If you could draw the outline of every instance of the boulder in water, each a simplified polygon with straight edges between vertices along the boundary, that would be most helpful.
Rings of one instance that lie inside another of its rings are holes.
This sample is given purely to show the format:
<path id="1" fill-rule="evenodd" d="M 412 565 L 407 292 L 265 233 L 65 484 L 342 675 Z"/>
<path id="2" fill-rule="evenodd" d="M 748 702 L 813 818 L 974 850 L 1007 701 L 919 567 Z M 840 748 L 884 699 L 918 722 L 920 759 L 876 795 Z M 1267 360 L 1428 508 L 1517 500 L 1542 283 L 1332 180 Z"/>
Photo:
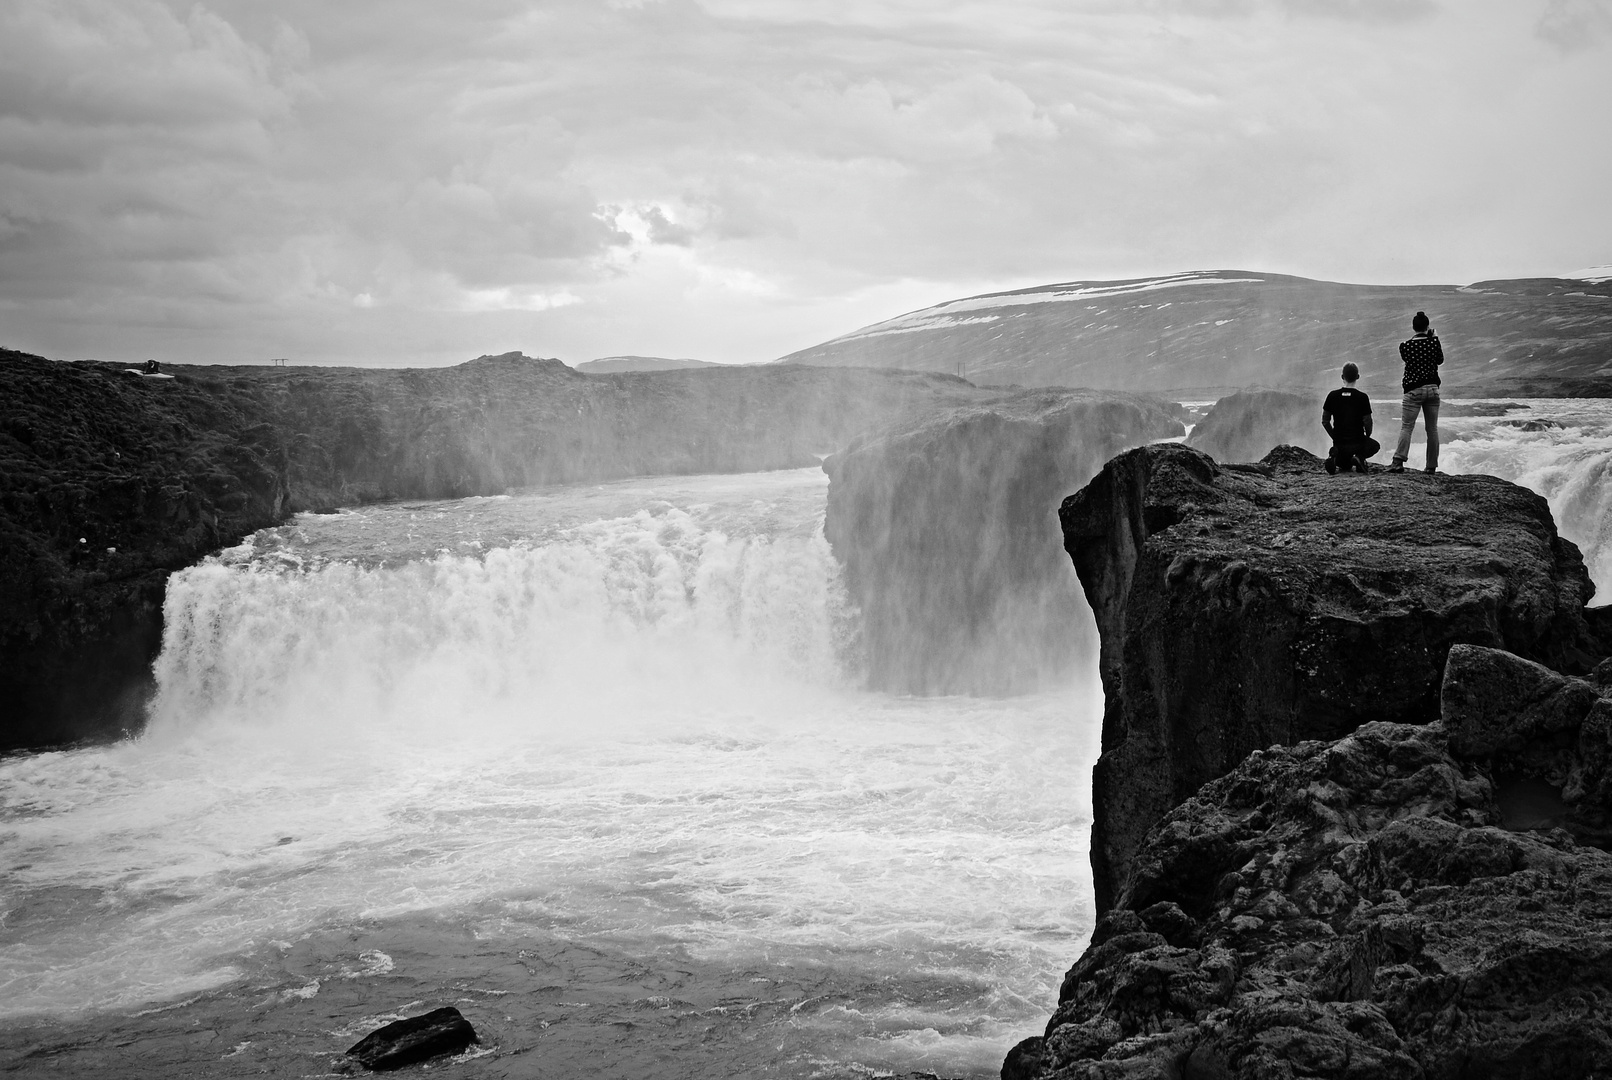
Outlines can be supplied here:
<path id="1" fill-rule="evenodd" d="M 374 1071 L 388 1071 L 447 1054 L 460 1052 L 478 1041 L 472 1025 L 452 1006 L 437 1009 L 423 1015 L 392 1022 L 371 1033 L 345 1052 L 348 1056 L 364 1067 Z"/>
<path id="2" fill-rule="evenodd" d="M 1564 429 L 1566 425 L 1558 421 L 1546 418 L 1537 418 L 1533 419 L 1519 419 L 1503 420 L 1499 422 L 1501 426 L 1512 427 L 1525 432 L 1538 432 Z"/>

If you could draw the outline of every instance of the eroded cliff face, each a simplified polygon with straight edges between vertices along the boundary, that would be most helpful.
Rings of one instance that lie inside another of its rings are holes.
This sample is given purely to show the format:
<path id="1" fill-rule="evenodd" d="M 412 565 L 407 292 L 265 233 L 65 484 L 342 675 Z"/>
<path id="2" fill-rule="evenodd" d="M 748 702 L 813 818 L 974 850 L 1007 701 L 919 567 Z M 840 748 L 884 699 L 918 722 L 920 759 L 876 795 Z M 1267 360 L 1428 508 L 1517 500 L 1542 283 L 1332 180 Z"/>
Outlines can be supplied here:
<path id="1" fill-rule="evenodd" d="M 161 606 L 168 574 L 289 514 L 391 498 L 454 498 L 540 484 L 664 473 L 724 472 L 810 466 L 865 428 L 986 396 L 956 377 L 862 370 L 750 368 L 587 376 L 556 362 L 509 354 L 442 369 L 387 370 L 170 366 L 171 380 L 143 379 L 111 364 L 63 363 L 0 350 L 0 751 L 112 735 L 138 728 L 161 635 Z"/>
<path id="2" fill-rule="evenodd" d="M 1116 902 L 1100 920 L 1088 950 L 1068 972 L 1046 1033 L 1016 1045 L 1002 1068 L 1004 1080 L 1179 1077 L 1188 1080 L 1264 1080 L 1271 1077 L 1351 1078 L 1582 1077 L 1606 1075 L 1612 1064 L 1612 858 L 1605 849 L 1612 796 L 1612 667 L 1604 663 L 1593 682 L 1569 678 L 1502 651 L 1458 644 L 1449 650 L 1439 719 L 1425 727 L 1372 721 L 1336 742 L 1309 741 L 1257 751 L 1169 813 L 1149 831 Z"/>
<path id="3" fill-rule="evenodd" d="M 1343 736 L 1366 722 L 1431 723 L 1439 716 L 1439 687 L 1450 646 L 1461 643 L 1500 648 L 1567 673 L 1588 672 L 1605 649 L 1583 612 L 1594 591 L 1576 547 L 1558 537 L 1545 501 L 1527 489 L 1487 476 L 1325 474 L 1314 455 L 1280 446 L 1259 465 L 1229 467 L 1183 445 L 1155 445 L 1123 453 L 1059 509 L 1066 545 L 1097 619 L 1105 700 L 1102 754 L 1094 773 L 1093 865 L 1099 911 L 1107 911 L 1129 886 L 1145 835 L 1165 814 L 1258 749 Z"/>
<path id="4" fill-rule="evenodd" d="M 823 464 L 831 479 L 825 530 L 862 614 L 870 686 L 905 693 L 1003 693 L 1027 690 L 1066 678 L 1081 650 L 1082 622 L 1077 586 L 1058 547 L 1058 525 L 1052 509 L 1062 493 L 1088 480 L 1106 459 L 1122 448 L 1183 434 L 1175 406 L 1101 390 L 1003 391 L 997 401 L 951 409 L 858 441 Z"/>
<path id="5" fill-rule="evenodd" d="M 1203 420 L 1194 427 L 1186 443 L 1219 461 L 1238 462 L 1257 461 L 1277 445 L 1295 445 L 1320 455 L 1328 454 L 1331 443 L 1320 423 L 1324 392 L 1303 393 L 1277 390 L 1249 390 L 1231 394 L 1217 400 Z M 1386 416 L 1377 416 L 1377 423 L 1388 424 Z M 1397 397 L 1392 403 L 1397 409 Z"/>

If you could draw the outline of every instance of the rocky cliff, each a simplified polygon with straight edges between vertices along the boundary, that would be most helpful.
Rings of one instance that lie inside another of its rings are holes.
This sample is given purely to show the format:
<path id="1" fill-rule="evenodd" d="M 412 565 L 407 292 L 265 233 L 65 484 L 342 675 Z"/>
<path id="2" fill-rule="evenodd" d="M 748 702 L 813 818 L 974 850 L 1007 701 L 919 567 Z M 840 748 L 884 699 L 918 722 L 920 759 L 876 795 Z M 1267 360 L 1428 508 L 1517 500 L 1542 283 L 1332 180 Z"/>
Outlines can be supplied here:
<path id="1" fill-rule="evenodd" d="M 1257 461 L 1277 445 L 1294 445 L 1324 457 L 1330 452 L 1331 443 L 1320 423 L 1324 394 L 1263 389 L 1238 392 L 1218 399 L 1202 420 L 1194 426 L 1186 443 L 1219 461 L 1238 462 Z M 1391 427 L 1387 414 L 1373 418 L 1397 438 L 1397 398 L 1391 403 L 1396 410 Z M 1377 462 L 1386 463 L 1385 456 L 1378 456 Z"/>
<path id="2" fill-rule="evenodd" d="M 393 498 L 452 498 L 538 484 L 662 473 L 741 471 L 813 465 L 865 427 L 980 398 L 982 393 L 956 377 L 859 370 L 732 368 L 588 376 L 553 361 L 508 354 L 444 369 L 381 370 L 254 367 L 170 367 L 171 379 L 147 379 L 108 364 L 65 363 L 0 351 L 0 750 L 115 734 L 138 726 L 161 631 L 161 605 L 167 574 L 294 512 Z"/>
<path id="3" fill-rule="evenodd" d="M 1052 508 L 1063 493 L 1088 479 L 1119 449 L 1183 434 L 1177 407 L 1113 392 L 1048 390 L 1005 393 L 993 402 L 951 409 L 856 441 L 823 464 L 831 479 L 825 529 L 862 616 L 870 685 L 903 693 L 1019 692 L 1065 676 L 1078 656 L 1083 621 L 1075 582 L 1058 547 L 1058 525 Z"/>
<path id="4" fill-rule="evenodd" d="M 1338 741 L 1309 741 L 1257 751 L 1175 809 L 1149 831 L 1116 902 L 1101 919 L 1088 949 L 1068 973 L 1046 1033 L 1016 1045 L 1003 1066 L 1003 1080 L 1172 1077 L 1194 1080 L 1289 1078 L 1596 1077 L 1612 1072 L 1612 861 L 1606 850 L 1612 794 L 1612 670 L 1593 682 L 1571 679 L 1502 651 L 1457 644 L 1449 650 L 1438 720 L 1424 727 L 1371 721 Z"/>
<path id="5" fill-rule="evenodd" d="M 1594 592 L 1576 546 L 1559 538 L 1544 500 L 1527 489 L 1487 476 L 1325 474 L 1313 454 L 1280 446 L 1257 465 L 1227 467 L 1188 447 L 1159 444 L 1123 453 L 1059 508 L 1065 543 L 1097 619 L 1105 707 L 1101 757 L 1095 769 L 1093 863 L 1099 910 L 1107 910 L 1127 886 L 1144 836 L 1166 813 L 1258 749 L 1343 736 L 1365 722 L 1428 723 L 1438 718 L 1440 682 L 1448 649 L 1459 642 L 1501 648 L 1569 673 L 1583 673 L 1604 651 L 1583 610 Z"/>
<path id="6" fill-rule="evenodd" d="M 1281 446 L 1256 465 L 1224 466 L 1187 447 L 1152 446 L 1122 454 L 1060 509 L 1067 545 L 1099 621 L 1106 706 L 1092 848 L 1101 914 L 1089 947 L 1068 972 L 1046 1031 L 1015 1046 L 1002 1066 L 1004 1080 L 1355 1078 L 1588 1077 L 1612 1073 L 1612 714 L 1612 609 L 1582 607 L 1593 592 L 1575 548 L 1558 537 L 1542 499 L 1487 476 L 1325 476 L 1305 450 Z"/>

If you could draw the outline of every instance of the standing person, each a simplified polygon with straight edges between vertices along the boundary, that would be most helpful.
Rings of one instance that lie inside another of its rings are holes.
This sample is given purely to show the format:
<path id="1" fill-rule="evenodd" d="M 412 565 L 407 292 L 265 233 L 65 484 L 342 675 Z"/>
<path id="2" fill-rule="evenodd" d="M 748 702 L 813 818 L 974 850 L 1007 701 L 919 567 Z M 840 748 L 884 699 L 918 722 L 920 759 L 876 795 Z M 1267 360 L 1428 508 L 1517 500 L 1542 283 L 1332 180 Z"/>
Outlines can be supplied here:
<path id="1" fill-rule="evenodd" d="M 1424 416 L 1427 439 L 1426 473 L 1436 473 L 1438 454 L 1437 421 L 1440 401 L 1438 368 L 1444 361 L 1441 345 L 1424 312 L 1418 310 L 1412 321 L 1414 336 L 1399 344 L 1399 351 L 1404 364 L 1402 410 L 1402 426 L 1398 443 L 1389 472 L 1402 472 L 1407 458 L 1418 411 Z"/>
<path id="2" fill-rule="evenodd" d="M 1351 362 L 1343 366 L 1341 374 L 1345 386 L 1332 391 L 1325 400 L 1322 415 L 1322 426 L 1333 442 L 1333 448 L 1324 464 L 1329 474 L 1356 468 L 1361 473 L 1369 472 L 1366 459 L 1378 452 L 1380 445 L 1370 437 L 1373 427 L 1369 396 L 1355 387 L 1360 374 L 1357 365 Z"/>

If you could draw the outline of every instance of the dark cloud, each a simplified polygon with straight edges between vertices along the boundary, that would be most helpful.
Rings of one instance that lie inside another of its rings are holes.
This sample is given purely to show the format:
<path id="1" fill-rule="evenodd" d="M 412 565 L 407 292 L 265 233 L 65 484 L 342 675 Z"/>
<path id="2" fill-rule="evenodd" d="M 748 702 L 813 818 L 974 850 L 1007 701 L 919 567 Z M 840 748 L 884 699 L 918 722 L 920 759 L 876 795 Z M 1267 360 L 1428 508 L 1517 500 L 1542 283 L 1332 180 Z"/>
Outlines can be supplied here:
<path id="1" fill-rule="evenodd" d="M 1594 47 L 1612 30 L 1612 5 L 1605 0 L 1549 0 L 1535 27 L 1535 32 L 1539 37 L 1567 53 L 1576 52 Z"/>
<path id="2" fill-rule="evenodd" d="M 1436 5 L 1422 0 L 855 0 L 466 0 L 450 5 L 424 0 L 9 0 L 0 7 L 0 316 L 22 344 L 53 354 L 106 352 L 110 341 L 155 355 L 162 340 L 193 355 L 439 362 L 512 347 L 584 357 L 628 353 L 762 360 L 949 294 L 1062 279 L 1232 265 L 1368 280 L 1394 276 L 1455 280 L 1604 262 L 1612 233 L 1596 182 L 1612 165 L 1605 141 L 1581 138 L 1612 85 L 1604 66 L 1547 52 L 1529 34 L 1539 11 L 1498 0 Z M 1551 6 L 1539 33 L 1585 37 L 1606 6 L 1584 0 Z"/>

